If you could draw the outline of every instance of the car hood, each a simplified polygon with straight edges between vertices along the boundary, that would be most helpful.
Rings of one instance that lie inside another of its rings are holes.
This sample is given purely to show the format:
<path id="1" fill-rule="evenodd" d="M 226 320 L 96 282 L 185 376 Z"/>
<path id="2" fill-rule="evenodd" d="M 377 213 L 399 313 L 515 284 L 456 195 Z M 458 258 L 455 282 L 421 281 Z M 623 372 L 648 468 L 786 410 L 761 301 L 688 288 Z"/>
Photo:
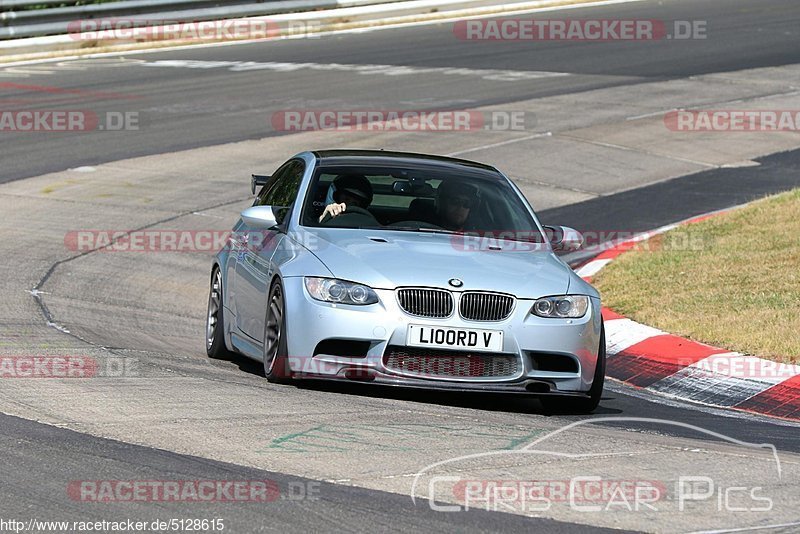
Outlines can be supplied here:
<path id="1" fill-rule="evenodd" d="M 354 229 L 316 229 L 303 231 L 308 235 L 301 236 L 306 246 L 322 261 L 335 277 L 365 284 L 377 289 L 392 289 L 405 286 L 447 287 L 449 279 L 458 278 L 464 283 L 460 290 L 484 290 L 508 293 L 521 298 L 537 298 L 549 295 L 565 294 L 569 286 L 571 270 L 546 249 L 531 251 L 532 244 L 509 242 L 501 242 L 501 250 L 489 250 L 486 246 L 476 247 L 465 246 L 464 237 L 457 235 Z"/>

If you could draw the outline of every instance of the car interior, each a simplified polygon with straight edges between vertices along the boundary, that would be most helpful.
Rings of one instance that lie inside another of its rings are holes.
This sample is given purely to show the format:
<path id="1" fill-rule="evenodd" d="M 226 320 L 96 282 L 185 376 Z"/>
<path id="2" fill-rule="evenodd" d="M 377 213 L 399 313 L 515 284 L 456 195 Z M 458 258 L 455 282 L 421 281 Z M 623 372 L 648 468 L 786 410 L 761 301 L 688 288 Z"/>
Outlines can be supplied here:
<path id="1" fill-rule="evenodd" d="M 444 179 L 414 176 L 405 171 L 391 174 L 364 174 L 373 187 L 373 200 L 368 209 L 381 226 L 408 226 L 438 229 L 435 205 L 436 192 Z M 464 231 L 503 231 L 535 228 L 533 221 L 523 213 L 515 199 L 509 202 L 508 195 L 513 194 L 510 188 L 504 188 L 489 181 L 468 180 L 482 192 L 472 207 Z M 307 201 L 302 224 L 309 226 L 327 226 L 317 222 L 323 212 L 331 183 L 343 172 L 321 174 L 313 187 L 313 193 Z M 348 227 L 344 219 L 330 226 Z"/>

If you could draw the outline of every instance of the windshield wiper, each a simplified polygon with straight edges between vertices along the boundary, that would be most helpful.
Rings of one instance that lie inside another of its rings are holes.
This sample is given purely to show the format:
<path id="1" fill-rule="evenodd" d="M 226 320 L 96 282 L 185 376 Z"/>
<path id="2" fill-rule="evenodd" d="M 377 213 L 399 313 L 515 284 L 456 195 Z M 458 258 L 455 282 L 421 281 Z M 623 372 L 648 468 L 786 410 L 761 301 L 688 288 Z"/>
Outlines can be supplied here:
<path id="1" fill-rule="evenodd" d="M 463 234 L 463 232 L 443 229 L 420 227 L 393 226 L 389 225 L 388 226 L 372 227 L 360 227 L 363 229 L 386 230 L 394 231 L 413 232 L 433 233 L 450 234 Z"/>
<path id="2" fill-rule="evenodd" d="M 470 238 L 491 239 L 499 241 L 509 241 L 542 245 L 546 242 L 541 239 L 541 234 L 533 234 L 525 238 L 505 235 L 504 232 L 497 236 L 491 235 L 483 235 L 468 231 L 455 231 L 442 228 L 415 227 L 407 226 L 395 226 L 390 225 L 386 226 L 367 226 L 359 227 L 360 229 L 381 230 L 390 230 L 408 232 L 433 233 L 451 235 L 462 235 Z"/>
<path id="3" fill-rule="evenodd" d="M 464 234 L 464 231 L 456 231 L 444 229 L 427 228 L 421 227 L 415 231 L 430 233 L 454 234 Z"/>

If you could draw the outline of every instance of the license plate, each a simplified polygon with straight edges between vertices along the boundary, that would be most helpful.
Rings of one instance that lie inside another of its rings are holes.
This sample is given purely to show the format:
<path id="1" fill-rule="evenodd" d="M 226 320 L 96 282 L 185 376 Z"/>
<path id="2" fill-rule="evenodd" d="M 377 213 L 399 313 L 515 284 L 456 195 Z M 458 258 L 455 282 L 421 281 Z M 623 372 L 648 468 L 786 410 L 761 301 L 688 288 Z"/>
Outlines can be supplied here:
<path id="1" fill-rule="evenodd" d="M 503 346 L 503 332 L 495 330 L 466 329 L 413 324 L 408 326 L 406 344 L 410 346 L 423 347 L 434 347 L 450 349 L 492 352 L 502 352 Z"/>

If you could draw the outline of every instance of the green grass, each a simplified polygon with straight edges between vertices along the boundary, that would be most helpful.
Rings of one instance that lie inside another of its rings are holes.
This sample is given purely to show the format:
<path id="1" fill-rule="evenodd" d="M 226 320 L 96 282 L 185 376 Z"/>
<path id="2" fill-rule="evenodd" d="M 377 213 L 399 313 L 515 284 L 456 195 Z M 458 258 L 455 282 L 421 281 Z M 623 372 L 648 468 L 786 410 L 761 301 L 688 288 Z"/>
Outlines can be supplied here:
<path id="1" fill-rule="evenodd" d="M 593 283 L 601 292 L 605 305 L 635 320 L 684 337 L 732 350 L 784 362 L 800 363 L 800 188 L 787 193 L 761 200 L 749 206 L 697 223 L 683 226 L 645 242 L 634 250 L 623 254 L 595 277 Z"/>

